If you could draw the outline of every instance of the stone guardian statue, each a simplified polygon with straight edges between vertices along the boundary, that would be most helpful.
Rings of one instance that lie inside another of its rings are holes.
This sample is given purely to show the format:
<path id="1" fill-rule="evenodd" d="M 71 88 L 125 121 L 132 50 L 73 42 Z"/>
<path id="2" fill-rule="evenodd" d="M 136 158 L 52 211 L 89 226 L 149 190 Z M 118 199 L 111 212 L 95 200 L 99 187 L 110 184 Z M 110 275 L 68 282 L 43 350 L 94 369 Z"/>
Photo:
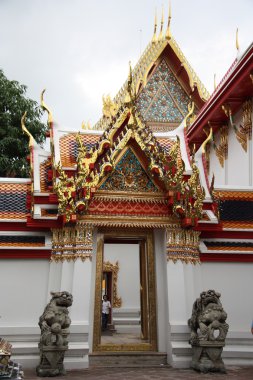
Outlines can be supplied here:
<path id="1" fill-rule="evenodd" d="M 229 326 L 226 322 L 227 314 L 224 310 L 220 301 L 221 294 L 213 290 L 209 290 L 201 293 L 199 298 L 197 298 L 193 305 L 192 314 L 191 318 L 188 320 L 188 324 L 191 330 L 191 334 L 189 342 L 192 346 L 193 354 L 191 365 L 192 368 L 198 371 L 206 373 L 207 372 L 220 372 L 225 373 L 226 371 L 221 356 Z"/>
<path id="2" fill-rule="evenodd" d="M 68 307 L 72 306 L 73 298 L 69 292 L 64 291 L 62 292 L 51 292 L 52 298 L 44 310 L 44 311 L 39 320 L 39 324 L 41 331 L 41 336 L 39 344 L 40 356 L 40 362 L 36 369 L 37 375 L 42 377 L 63 375 L 66 373 L 63 364 L 65 352 L 68 350 L 68 343 L 67 338 L 69 334 L 69 329 L 71 322 L 69 315 Z"/>

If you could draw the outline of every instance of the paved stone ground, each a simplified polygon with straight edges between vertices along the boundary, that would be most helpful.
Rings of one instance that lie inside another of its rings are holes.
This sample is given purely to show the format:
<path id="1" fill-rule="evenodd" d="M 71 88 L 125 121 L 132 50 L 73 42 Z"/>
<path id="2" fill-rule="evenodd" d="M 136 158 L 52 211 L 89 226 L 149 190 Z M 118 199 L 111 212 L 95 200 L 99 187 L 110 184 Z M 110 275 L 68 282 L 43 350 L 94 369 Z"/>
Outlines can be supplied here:
<path id="1" fill-rule="evenodd" d="M 109 380 L 149 380 L 147 379 L 156 380 L 183 380 L 187 379 L 194 380 L 217 380 L 215 379 L 224 380 L 253 380 L 253 362 L 251 367 L 227 367 L 227 374 L 209 373 L 211 374 L 203 374 L 187 369 L 175 369 L 167 367 L 159 368 L 109 368 L 99 368 L 93 369 L 91 368 L 83 370 L 77 370 L 67 371 L 66 376 L 55 377 L 56 380 Z M 24 370 L 25 374 L 25 379 L 34 380 L 42 379 L 42 378 L 37 377 L 34 370 Z M 52 377 L 44 377 L 43 379 L 51 379 L 52 380 Z"/>

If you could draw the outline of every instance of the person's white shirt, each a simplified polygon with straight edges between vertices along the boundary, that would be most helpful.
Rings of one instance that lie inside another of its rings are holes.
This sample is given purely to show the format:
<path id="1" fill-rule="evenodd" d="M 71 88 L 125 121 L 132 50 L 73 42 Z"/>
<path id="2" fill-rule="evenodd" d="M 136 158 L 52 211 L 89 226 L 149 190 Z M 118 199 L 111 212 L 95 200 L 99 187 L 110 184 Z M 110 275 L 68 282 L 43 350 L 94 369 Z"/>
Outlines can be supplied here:
<path id="1" fill-rule="evenodd" d="M 102 313 L 107 314 L 109 314 L 109 310 L 111 307 L 110 301 L 108 299 L 107 301 L 103 300 L 102 305 Z"/>

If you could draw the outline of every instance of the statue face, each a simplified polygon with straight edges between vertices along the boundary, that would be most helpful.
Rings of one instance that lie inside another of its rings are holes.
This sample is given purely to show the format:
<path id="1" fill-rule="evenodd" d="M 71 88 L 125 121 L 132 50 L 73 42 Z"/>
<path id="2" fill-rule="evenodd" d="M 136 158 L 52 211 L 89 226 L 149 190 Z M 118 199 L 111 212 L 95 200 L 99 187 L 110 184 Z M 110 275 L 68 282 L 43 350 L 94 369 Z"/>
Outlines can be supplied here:
<path id="1" fill-rule="evenodd" d="M 202 292 L 200 296 L 201 296 L 201 300 L 203 305 L 208 305 L 210 303 L 218 303 L 219 301 L 220 293 L 216 292 L 213 290 L 207 290 L 209 291 Z"/>
<path id="2" fill-rule="evenodd" d="M 63 306 L 68 307 L 72 305 L 73 299 L 72 295 L 69 292 L 65 291 L 63 292 L 55 293 L 53 294 L 53 298 L 56 299 L 56 305 L 61 306 Z"/>

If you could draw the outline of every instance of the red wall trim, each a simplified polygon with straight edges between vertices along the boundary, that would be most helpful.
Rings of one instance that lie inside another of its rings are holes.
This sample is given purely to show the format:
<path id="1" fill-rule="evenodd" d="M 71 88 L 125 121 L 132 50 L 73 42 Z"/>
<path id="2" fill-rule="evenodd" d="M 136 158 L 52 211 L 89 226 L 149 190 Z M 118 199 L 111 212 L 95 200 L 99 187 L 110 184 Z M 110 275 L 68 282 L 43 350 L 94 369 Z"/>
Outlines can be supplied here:
<path id="1" fill-rule="evenodd" d="M 253 231 L 201 231 L 201 238 L 218 238 L 245 239 L 253 239 Z"/>
<path id="2" fill-rule="evenodd" d="M 26 249 L 22 250 L 12 249 L 0 249 L 0 260 L 3 259 L 50 259 L 51 255 L 51 250 L 30 250 Z"/>
<path id="3" fill-rule="evenodd" d="M 253 254 L 217 254 L 211 253 L 213 254 L 200 254 L 200 261 L 203 262 L 228 262 L 226 263 L 233 262 L 241 263 L 246 262 L 252 262 L 253 264 Z"/>

